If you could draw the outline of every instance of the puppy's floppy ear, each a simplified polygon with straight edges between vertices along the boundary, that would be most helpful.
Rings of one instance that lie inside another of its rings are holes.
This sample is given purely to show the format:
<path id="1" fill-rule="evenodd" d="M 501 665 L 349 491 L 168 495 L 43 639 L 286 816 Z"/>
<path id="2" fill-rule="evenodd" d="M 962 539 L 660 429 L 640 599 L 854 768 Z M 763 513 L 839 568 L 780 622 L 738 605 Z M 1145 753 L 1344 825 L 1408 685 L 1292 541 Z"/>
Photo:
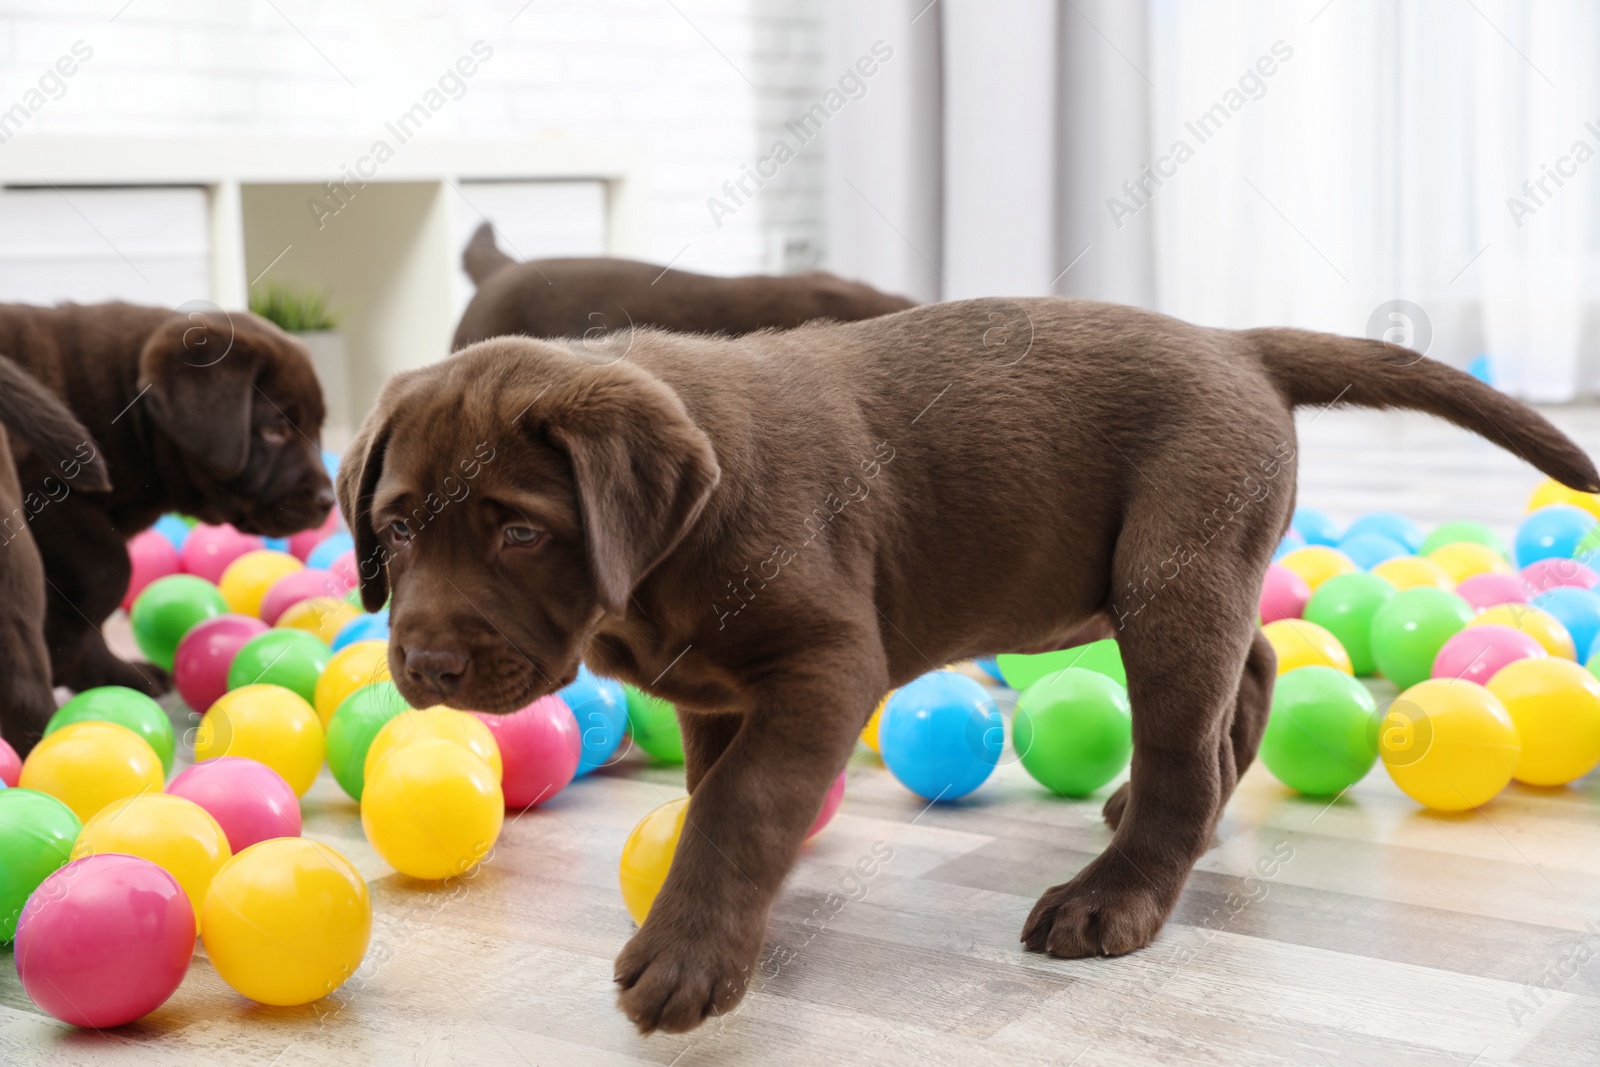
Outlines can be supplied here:
<path id="1" fill-rule="evenodd" d="M 368 419 L 346 453 L 339 466 L 336 488 L 341 512 L 346 518 L 355 543 L 357 569 L 363 607 L 369 612 L 378 612 L 388 598 L 387 549 L 378 539 L 372 523 L 372 498 L 383 468 L 390 435 L 387 412 L 379 407 Z"/>
<path id="2" fill-rule="evenodd" d="M 246 346 L 236 345 L 232 320 L 224 313 L 195 313 L 178 313 L 149 336 L 140 355 L 139 386 L 158 426 L 201 466 L 223 478 L 235 477 L 244 470 L 249 453 L 254 385 L 261 368 L 257 355 Z"/>
<path id="3" fill-rule="evenodd" d="M 582 514 L 588 556 L 600 603 L 607 612 L 621 613 L 637 584 L 683 540 L 701 513 L 720 478 L 720 468 L 708 437 L 693 424 L 678 397 L 654 376 L 628 364 L 614 364 L 596 372 L 599 381 L 587 382 L 548 417 L 543 429 L 550 440 L 570 456 Z"/>

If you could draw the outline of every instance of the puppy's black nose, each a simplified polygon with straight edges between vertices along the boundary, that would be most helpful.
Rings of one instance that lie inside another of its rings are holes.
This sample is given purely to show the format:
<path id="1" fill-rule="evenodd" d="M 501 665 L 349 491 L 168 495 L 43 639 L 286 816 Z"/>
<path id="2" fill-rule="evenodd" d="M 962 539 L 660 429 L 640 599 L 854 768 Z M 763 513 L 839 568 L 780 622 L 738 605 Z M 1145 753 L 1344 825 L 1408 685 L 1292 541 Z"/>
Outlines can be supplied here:
<path id="1" fill-rule="evenodd" d="M 325 513 L 331 510 L 337 501 L 335 494 L 331 487 L 325 487 L 318 490 L 314 498 L 315 505 L 321 511 Z"/>
<path id="2" fill-rule="evenodd" d="M 448 696 L 454 693 L 460 686 L 468 666 L 468 660 L 459 654 L 446 651 L 410 648 L 406 652 L 405 667 L 411 679 L 424 685 L 442 696 Z"/>

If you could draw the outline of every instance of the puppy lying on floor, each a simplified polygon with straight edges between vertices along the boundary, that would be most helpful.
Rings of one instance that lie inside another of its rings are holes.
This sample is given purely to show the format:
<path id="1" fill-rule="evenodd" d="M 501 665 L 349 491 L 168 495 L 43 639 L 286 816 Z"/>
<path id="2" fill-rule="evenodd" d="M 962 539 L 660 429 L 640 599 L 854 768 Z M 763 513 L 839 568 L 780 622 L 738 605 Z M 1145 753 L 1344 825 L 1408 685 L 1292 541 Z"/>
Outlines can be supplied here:
<path id="1" fill-rule="evenodd" d="M 767 328 L 787 329 L 818 317 L 851 322 L 913 307 L 912 301 L 821 271 L 779 276 L 714 277 L 622 258 L 573 258 L 515 262 L 497 246 L 492 225 L 483 223 L 465 249 L 462 264 L 478 289 L 458 325 L 452 349 L 501 335 L 597 338 L 622 328 L 652 326 L 679 332 L 739 335 Z"/>
<path id="2" fill-rule="evenodd" d="M 1021 933 L 1027 948 L 1065 957 L 1116 955 L 1146 946 L 1161 928 L 1259 741 L 1268 712 L 1276 660 L 1255 622 L 1262 577 L 1294 507 L 1295 406 L 1343 404 L 1427 410 L 1505 446 L 1569 487 L 1600 491 L 1592 461 L 1540 415 L 1464 373 L 1384 343 L 1283 329 L 1204 329 L 1131 307 L 1047 298 L 935 304 L 856 324 L 817 324 L 734 339 L 642 332 L 598 347 L 503 337 L 389 381 L 340 470 L 339 493 L 362 559 L 362 598 L 374 610 L 392 590 L 390 663 L 408 701 L 506 713 L 573 680 L 580 660 L 679 705 L 692 822 L 650 915 L 616 960 L 621 1007 L 642 1031 L 685 1031 L 738 1002 L 761 949 L 768 913 L 810 824 L 881 694 L 927 671 L 964 658 L 1115 633 L 1127 668 L 1135 731 L 1131 780 L 1105 804 L 1112 846 L 1065 883 L 1046 889 Z M 469 493 L 451 492 L 466 461 L 493 448 Z"/>

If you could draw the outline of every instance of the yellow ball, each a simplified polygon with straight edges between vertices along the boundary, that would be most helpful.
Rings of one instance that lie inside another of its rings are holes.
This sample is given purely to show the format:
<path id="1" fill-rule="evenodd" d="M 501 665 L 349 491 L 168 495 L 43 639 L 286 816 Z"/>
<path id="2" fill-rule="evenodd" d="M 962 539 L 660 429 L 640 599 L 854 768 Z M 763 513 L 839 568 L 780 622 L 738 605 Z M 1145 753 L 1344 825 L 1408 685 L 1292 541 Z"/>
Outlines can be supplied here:
<path id="1" fill-rule="evenodd" d="M 275 583 L 287 575 L 303 569 L 305 564 L 290 554 L 272 550 L 257 550 L 242 555 L 227 566 L 218 583 L 218 587 L 231 612 L 259 618 L 262 601 L 266 594 Z"/>
<path id="2" fill-rule="evenodd" d="M 396 748 L 367 775 L 361 801 L 362 825 L 371 844 L 381 857 L 398 871 L 419 879 L 437 880 L 465 873 L 487 856 L 498 838 L 504 818 L 504 800 L 498 774 L 465 746 L 439 738 L 422 738 Z"/>
<path id="3" fill-rule="evenodd" d="M 196 733 L 194 747 L 197 762 L 223 756 L 237 756 L 258 760 L 279 773 L 300 797 L 308 791 L 321 768 L 324 752 L 324 732 L 316 711 L 299 695 L 278 685 L 254 684 L 230 691 L 216 701 L 202 719 Z"/>
<path id="4" fill-rule="evenodd" d="M 1407 689 L 1387 709 L 1379 729 L 1378 750 L 1391 777 L 1401 790 L 1426 807 L 1443 811 L 1457 811 L 1479 806 L 1494 797 L 1510 782 L 1520 754 L 1517 728 L 1505 706 L 1487 688 L 1465 680 L 1429 679 Z"/>
<path id="5" fill-rule="evenodd" d="M 1504 557 L 1487 545 L 1471 542 L 1454 542 L 1439 547 L 1425 557 L 1436 563 L 1446 572 L 1453 584 L 1457 585 L 1475 575 L 1483 573 L 1514 573 L 1513 569 Z"/>
<path id="6" fill-rule="evenodd" d="M 503 772 L 502 756 L 492 733 L 485 724 L 469 713 L 441 706 L 425 709 L 407 709 L 388 721 L 377 733 L 368 749 L 364 765 L 364 774 L 369 780 L 380 762 L 399 748 L 421 739 L 441 739 L 464 747 L 489 766 L 499 783 Z"/>
<path id="7" fill-rule="evenodd" d="M 1575 781 L 1600 764 L 1600 680 L 1574 662 L 1552 658 L 1516 660 L 1497 671 L 1486 687 L 1501 701 L 1516 725 L 1522 751 L 1513 773 L 1515 778 L 1532 785 L 1553 786 Z"/>
<path id="8" fill-rule="evenodd" d="M 72 860 L 103 853 L 120 853 L 147 859 L 170 873 L 188 896 L 194 911 L 197 934 L 208 888 L 219 870 L 233 856 L 226 835 L 214 818 L 197 804 L 185 798 L 159 792 L 124 798 L 107 805 L 85 824 L 71 851 Z"/>
<path id="9" fill-rule="evenodd" d="M 358 969 L 370 941 L 372 913 L 367 885 L 351 863 L 328 845 L 296 837 L 266 840 L 249 847 L 227 862 L 212 881 L 203 906 L 202 934 L 209 961 L 226 983 L 245 996 L 267 1005 L 294 1006 L 320 999 L 337 989 Z"/>
<path id="10" fill-rule="evenodd" d="M 1561 484 L 1553 479 L 1547 478 L 1537 486 L 1529 498 L 1526 510 L 1530 513 L 1540 508 L 1556 504 L 1566 504 L 1579 507 L 1600 519 L 1600 495 L 1584 493 Z"/>
<path id="11" fill-rule="evenodd" d="M 368 684 L 391 679 L 388 661 L 388 643 L 380 639 L 353 643 L 333 654 L 315 686 L 313 704 L 326 730 L 339 705 L 356 690 Z"/>
<path id="12" fill-rule="evenodd" d="M 657 807 L 640 821 L 630 834 L 623 848 L 619 871 L 621 890 L 625 906 L 636 923 L 642 925 L 667 876 L 684 825 L 690 797 L 682 797 Z"/>
<path id="13" fill-rule="evenodd" d="M 877 705 L 868 720 L 860 736 L 863 743 L 875 753 L 879 752 L 878 730 L 882 712 L 887 701 L 894 691 L 892 689 Z"/>
<path id="14" fill-rule="evenodd" d="M 1454 591 L 1455 585 L 1448 572 L 1437 562 L 1427 557 L 1413 556 L 1402 556 L 1387 560 L 1372 568 L 1371 573 L 1384 578 L 1394 585 L 1397 591 L 1424 586 L 1430 586 L 1447 591 Z"/>
<path id="15" fill-rule="evenodd" d="M 276 626 L 303 630 L 317 636 L 326 644 L 331 645 L 344 625 L 363 614 L 361 610 L 343 599 L 330 597 L 313 597 L 291 606 L 277 619 Z"/>
<path id="16" fill-rule="evenodd" d="M 113 801 L 145 793 L 161 793 L 164 787 L 163 768 L 159 757 L 145 739 L 124 726 L 102 721 L 84 721 L 64 726 L 41 739 L 22 767 L 18 786 L 47 793 L 64 802 L 85 824 Z"/>
<path id="17" fill-rule="evenodd" d="M 1492 606 L 1477 614 L 1467 625 L 1472 626 L 1498 624 L 1520 630 L 1532 637 L 1552 656 L 1572 661 L 1577 658 L 1574 640 L 1563 624 L 1553 616 L 1541 609 L 1525 604 L 1509 603 Z"/>
<path id="18" fill-rule="evenodd" d="M 1310 545 L 1290 551 L 1277 561 L 1301 577 L 1313 591 L 1326 580 L 1340 574 L 1356 572 L 1360 568 L 1340 550 L 1324 545 Z"/>
<path id="19" fill-rule="evenodd" d="M 1277 674 L 1282 674 L 1304 666 L 1327 666 L 1353 676 L 1353 664 L 1348 654 L 1336 637 L 1322 626 L 1302 619 L 1282 619 L 1262 626 L 1262 632 L 1277 653 Z"/>

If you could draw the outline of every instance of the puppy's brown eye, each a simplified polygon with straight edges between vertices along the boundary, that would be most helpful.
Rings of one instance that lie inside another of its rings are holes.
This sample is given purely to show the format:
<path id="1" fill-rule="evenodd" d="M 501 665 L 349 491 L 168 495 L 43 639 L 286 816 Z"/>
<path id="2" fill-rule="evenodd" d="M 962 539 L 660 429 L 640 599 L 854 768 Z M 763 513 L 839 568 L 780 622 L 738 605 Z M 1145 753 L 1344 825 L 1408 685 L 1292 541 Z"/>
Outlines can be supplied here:
<path id="1" fill-rule="evenodd" d="M 275 421 L 264 424 L 259 434 L 268 445 L 280 446 L 290 441 L 291 429 L 287 422 Z"/>
<path id="2" fill-rule="evenodd" d="M 397 519 L 389 524 L 388 531 L 395 540 L 401 542 L 409 541 L 413 537 L 413 532 L 408 521 L 404 519 Z"/>
<path id="3" fill-rule="evenodd" d="M 508 544 L 525 547 L 536 544 L 543 537 L 543 531 L 529 526 L 517 525 L 504 528 L 504 537 Z"/>

